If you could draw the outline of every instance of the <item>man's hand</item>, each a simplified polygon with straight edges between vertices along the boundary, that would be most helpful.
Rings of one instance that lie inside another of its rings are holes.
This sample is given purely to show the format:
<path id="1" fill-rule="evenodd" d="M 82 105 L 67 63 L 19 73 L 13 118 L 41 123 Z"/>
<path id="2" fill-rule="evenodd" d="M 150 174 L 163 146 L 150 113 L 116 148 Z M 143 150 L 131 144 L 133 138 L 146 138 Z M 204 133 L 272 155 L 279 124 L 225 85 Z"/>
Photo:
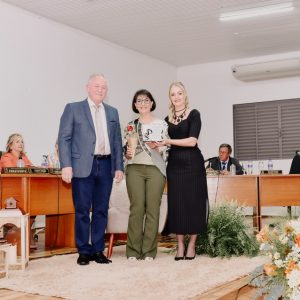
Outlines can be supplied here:
<path id="1" fill-rule="evenodd" d="M 230 173 L 230 172 L 226 170 L 224 170 L 220 171 L 220 174 L 223 175 L 229 175 Z"/>
<path id="2" fill-rule="evenodd" d="M 72 178 L 73 176 L 72 167 L 64 167 L 66 168 L 62 168 L 62 180 L 66 182 L 67 183 L 71 183 Z"/>
<path id="3" fill-rule="evenodd" d="M 123 178 L 123 171 L 117 170 L 116 172 L 115 170 L 115 175 L 114 179 L 115 179 L 117 183 L 121 182 Z"/>

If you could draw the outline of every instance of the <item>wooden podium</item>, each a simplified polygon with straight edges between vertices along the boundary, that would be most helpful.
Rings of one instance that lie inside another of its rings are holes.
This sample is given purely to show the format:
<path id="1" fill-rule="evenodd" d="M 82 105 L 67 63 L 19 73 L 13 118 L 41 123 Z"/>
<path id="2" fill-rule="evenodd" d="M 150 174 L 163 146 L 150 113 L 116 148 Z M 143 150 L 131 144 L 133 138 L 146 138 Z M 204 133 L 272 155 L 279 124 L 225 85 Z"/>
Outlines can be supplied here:
<path id="1" fill-rule="evenodd" d="M 18 201 L 17 205 L 24 213 L 28 213 L 30 217 L 38 215 L 46 215 L 45 247 L 57 248 L 68 247 L 75 247 L 74 228 L 75 215 L 72 197 L 71 186 L 64 183 L 61 179 L 61 175 L 55 175 L 43 174 L 39 175 L 35 174 L 0 174 L 0 190 L 1 208 L 5 207 L 5 199 L 12 197 Z"/>

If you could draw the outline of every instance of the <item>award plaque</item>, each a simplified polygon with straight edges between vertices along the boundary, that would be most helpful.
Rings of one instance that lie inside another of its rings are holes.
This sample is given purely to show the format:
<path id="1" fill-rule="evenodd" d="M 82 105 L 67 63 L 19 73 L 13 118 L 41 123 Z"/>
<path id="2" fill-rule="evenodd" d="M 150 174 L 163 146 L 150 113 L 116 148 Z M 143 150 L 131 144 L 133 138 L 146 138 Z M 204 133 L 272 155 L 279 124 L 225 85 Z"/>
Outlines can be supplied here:
<path id="1" fill-rule="evenodd" d="M 154 123 L 150 124 L 143 124 L 142 128 L 143 140 L 145 142 L 149 142 L 162 141 L 163 139 L 163 125 L 159 123 Z"/>

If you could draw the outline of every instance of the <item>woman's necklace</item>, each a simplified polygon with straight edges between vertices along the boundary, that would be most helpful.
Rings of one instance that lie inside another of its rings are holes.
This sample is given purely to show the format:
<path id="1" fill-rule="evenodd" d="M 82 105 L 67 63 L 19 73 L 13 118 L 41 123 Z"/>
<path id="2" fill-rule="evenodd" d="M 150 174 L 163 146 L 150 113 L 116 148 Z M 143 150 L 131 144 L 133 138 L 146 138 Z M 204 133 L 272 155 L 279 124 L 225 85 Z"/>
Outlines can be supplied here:
<path id="1" fill-rule="evenodd" d="M 180 123 L 183 119 L 185 117 L 187 108 L 185 107 L 186 108 L 176 111 L 174 111 L 173 119 L 174 119 L 176 123 Z M 176 113 L 177 112 L 178 112 L 182 111 L 183 109 L 183 111 L 182 114 L 181 114 L 177 116 Z"/>

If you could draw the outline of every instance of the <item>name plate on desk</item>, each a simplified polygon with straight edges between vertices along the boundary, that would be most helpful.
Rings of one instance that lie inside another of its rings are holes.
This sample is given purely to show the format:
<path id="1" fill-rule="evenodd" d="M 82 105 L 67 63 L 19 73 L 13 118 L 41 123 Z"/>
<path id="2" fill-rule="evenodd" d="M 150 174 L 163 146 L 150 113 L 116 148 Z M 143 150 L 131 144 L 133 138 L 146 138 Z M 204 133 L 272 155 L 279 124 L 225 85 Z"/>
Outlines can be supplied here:
<path id="1" fill-rule="evenodd" d="M 282 174 L 282 170 L 262 170 L 260 174 L 263 175 L 271 175 L 278 174 Z"/>
<path id="2" fill-rule="evenodd" d="M 57 168 L 49 168 L 49 174 L 57 175 L 61 175 L 62 171 L 61 173 L 61 169 Z"/>
<path id="3" fill-rule="evenodd" d="M 3 168 L 2 173 L 7 174 L 26 174 L 31 173 L 31 169 L 27 168 L 11 167 L 5 167 L 7 168 Z"/>
<path id="4" fill-rule="evenodd" d="M 45 174 L 49 173 L 48 169 L 46 168 L 40 168 L 36 167 L 34 168 L 30 168 L 31 172 L 31 173 L 36 174 Z"/>

